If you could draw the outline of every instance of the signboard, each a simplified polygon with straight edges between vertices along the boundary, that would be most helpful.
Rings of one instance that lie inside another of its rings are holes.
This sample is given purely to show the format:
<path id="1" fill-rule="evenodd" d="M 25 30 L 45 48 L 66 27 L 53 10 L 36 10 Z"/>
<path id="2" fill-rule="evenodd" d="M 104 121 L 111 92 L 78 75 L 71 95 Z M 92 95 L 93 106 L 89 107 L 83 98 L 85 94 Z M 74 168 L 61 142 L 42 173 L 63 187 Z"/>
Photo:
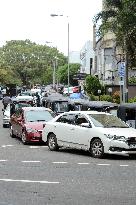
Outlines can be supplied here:
<path id="1" fill-rule="evenodd" d="M 77 73 L 77 74 L 73 76 L 73 80 L 85 80 L 85 79 L 87 75 L 86 73 Z"/>
<path id="2" fill-rule="evenodd" d="M 124 81 L 119 81 L 119 85 L 124 85 Z"/>
<path id="3" fill-rule="evenodd" d="M 125 72 L 126 68 L 125 62 L 121 62 L 119 68 L 119 75 L 120 77 L 124 77 L 125 76 Z"/>

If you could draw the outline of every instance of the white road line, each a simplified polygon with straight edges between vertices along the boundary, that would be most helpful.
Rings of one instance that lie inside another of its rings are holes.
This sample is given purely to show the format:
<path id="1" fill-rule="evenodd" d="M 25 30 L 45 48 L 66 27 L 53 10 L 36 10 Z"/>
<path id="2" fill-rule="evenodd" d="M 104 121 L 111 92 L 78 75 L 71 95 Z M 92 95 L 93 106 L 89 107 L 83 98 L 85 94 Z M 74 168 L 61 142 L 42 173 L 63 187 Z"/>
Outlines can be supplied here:
<path id="1" fill-rule="evenodd" d="M 96 164 L 99 166 L 110 166 L 110 164 Z"/>
<path id="2" fill-rule="evenodd" d="M 20 162 L 27 163 L 40 163 L 42 161 L 22 161 Z"/>
<path id="3" fill-rule="evenodd" d="M 0 162 L 5 162 L 9 160 L 7 160 L 0 160 Z"/>
<path id="4" fill-rule="evenodd" d="M 91 163 L 78 163 L 76 164 L 83 165 L 87 165 Z"/>
<path id="5" fill-rule="evenodd" d="M 53 162 L 51 163 L 58 164 L 65 164 L 69 162 Z"/>
<path id="6" fill-rule="evenodd" d="M 38 146 L 29 146 L 29 148 L 34 149 L 36 149 L 40 147 Z"/>
<path id="7" fill-rule="evenodd" d="M 9 182 L 17 182 L 30 183 L 35 183 L 48 184 L 57 184 L 61 182 L 57 182 L 43 181 L 39 181 L 25 180 L 11 179 L 0 179 L 0 181 Z"/>
<path id="8" fill-rule="evenodd" d="M 130 165 L 125 164 L 127 165 L 123 164 L 125 165 L 120 165 L 120 167 L 128 167 Z"/>
<path id="9" fill-rule="evenodd" d="M 2 145 L 1 147 L 5 148 L 6 147 L 11 147 L 15 145 Z"/>

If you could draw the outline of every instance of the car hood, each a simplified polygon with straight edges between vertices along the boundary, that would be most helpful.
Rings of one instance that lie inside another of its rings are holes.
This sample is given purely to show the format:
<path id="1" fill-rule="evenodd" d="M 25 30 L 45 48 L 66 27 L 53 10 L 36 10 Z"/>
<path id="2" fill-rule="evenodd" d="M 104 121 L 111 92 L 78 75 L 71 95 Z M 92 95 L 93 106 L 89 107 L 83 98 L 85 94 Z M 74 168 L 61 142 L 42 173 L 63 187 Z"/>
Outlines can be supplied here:
<path id="1" fill-rule="evenodd" d="M 132 137 L 136 137 L 136 129 L 132 128 L 99 128 L 100 130 L 103 134 L 107 134 L 119 136 L 125 136 L 127 138 Z"/>
<path id="2" fill-rule="evenodd" d="M 40 122 L 28 122 L 25 124 L 26 128 L 30 128 L 38 130 L 43 130 L 43 124 L 46 122 L 44 121 Z"/>

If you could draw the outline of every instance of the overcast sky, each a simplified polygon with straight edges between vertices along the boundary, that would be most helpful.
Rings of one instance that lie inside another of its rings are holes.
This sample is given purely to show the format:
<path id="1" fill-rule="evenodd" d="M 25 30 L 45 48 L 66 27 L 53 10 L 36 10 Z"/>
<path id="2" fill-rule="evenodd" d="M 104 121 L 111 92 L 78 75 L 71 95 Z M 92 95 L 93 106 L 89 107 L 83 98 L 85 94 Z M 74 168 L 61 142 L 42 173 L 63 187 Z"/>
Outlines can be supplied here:
<path id="1" fill-rule="evenodd" d="M 92 34 L 92 19 L 101 9 L 102 0 L 0 0 L 0 47 L 7 41 L 12 40 L 22 40 L 29 39 L 33 42 L 44 44 L 48 41 L 53 43 L 48 43 L 49 46 L 54 46 L 58 48 L 62 52 L 67 55 L 68 40 L 68 21 L 70 27 L 69 31 L 70 43 L 69 42 L 70 51 L 79 51 L 87 40 L 92 40 L 93 35 Z M 53 13 L 58 14 L 63 14 L 63 17 L 52 17 L 49 15 Z"/>

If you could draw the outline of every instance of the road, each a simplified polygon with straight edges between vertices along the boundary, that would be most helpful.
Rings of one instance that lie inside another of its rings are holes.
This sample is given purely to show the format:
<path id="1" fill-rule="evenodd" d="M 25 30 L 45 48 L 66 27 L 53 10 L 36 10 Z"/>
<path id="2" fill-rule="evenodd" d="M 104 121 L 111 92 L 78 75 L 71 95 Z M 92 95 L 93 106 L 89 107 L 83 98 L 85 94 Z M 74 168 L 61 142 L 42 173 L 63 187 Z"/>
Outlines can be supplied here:
<path id="1" fill-rule="evenodd" d="M 127 157 L 111 156 L 107 156 L 103 159 L 95 159 L 90 157 L 89 153 L 85 152 L 66 149 L 63 149 L 57 152 L 50 152 L 47 147 L 43 145 L 38 146 L 36 145 L 23 145 L 20 140 L 9 136 L 9 128 L 2 128 L 2 105 L 0 101 L 0 205 L 100 205 L 136 205 L 136 163 L 135 159 L 130 159 Z"/>

